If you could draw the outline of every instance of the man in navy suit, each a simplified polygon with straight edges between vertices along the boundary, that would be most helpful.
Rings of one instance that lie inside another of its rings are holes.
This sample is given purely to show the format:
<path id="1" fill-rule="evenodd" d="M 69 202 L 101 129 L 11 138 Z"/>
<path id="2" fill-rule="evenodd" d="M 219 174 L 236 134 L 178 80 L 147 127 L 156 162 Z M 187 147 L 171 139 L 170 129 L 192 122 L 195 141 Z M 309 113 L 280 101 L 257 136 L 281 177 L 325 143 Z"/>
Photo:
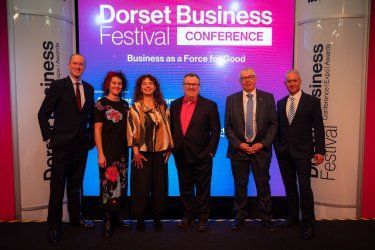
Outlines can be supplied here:
<path id="1" fill-rule="evenodd" d="M 250 171 L 252 170 L 257 190 L 258 200 L 258 207 L 264 230 L 272 232 L 276 229 L 272 222 L 271 205 L 271 195 L 269 182 L 270 178 L 269 171 L 272 153 L 272 144 L 277 132 L 277 117 L 274 99 L 272 94 L 256 89 L 256 83 L 257 77 L 253 69 L 249 68 L 245 68 L 240 73 L 240 82 L 243 90 L 227 97 L 225 115 L 225 134 L 229 141 L 228 146 L 227 156 L 231 161 L 231 165 L 235 188 L 234 203 L 235 220 L 232 224 L 232 229 L 237 230 L 242 228 L 248 215 L 247 200 L 247 189 Z"/>
<path id="2" fill-rule="evenodd" d="M 289 210 L 287 219 L 279 225 L 282 227 L 288 227 L 299 223 L 299 207 L 301 212 L 302 218 L 300 225 L 302 230 L 302 239 L 311 239 L 314 235 L 314 203 L 310 177 L 311 173 L 311 159 L 313 158 L 317 165 L 323 162 L 325 151 L 325 145 L 324 128 L 320 103 L 320 100 L 314 96 L 309 95 L 301 91 L 301 78 L 298 70 L 291 70 L 287 72 L 285 79 L 285 86 L 290 94 L 277 102 L 277 109 L 279 122 L 278 135 L 275 141 L 275 147 L 280 169 L 285 187 Z"/>
<path id="3" fill-rule="evenodd" d="M 96 225 L 89 221 L 83 220 L 81 212 L 81 205 L 82 183 L 85 169 L 88 150 L 93 147 L 93 123 L 94 91 L 92 86 L 86 82 L 82 81 L 81 77 L 84 71 L 86 65 L 85 58 L 79 54 L 74 54 L 70 57 L 68 67 L 70 72 L 69 76 L 63 79 L 53 81 L 47 93 L 38 113 L 39 124 L 41 129 L 43 140 L 47 142 L 47 147 L 52 149 L 52 161 L 50 187 L 50 194 L 47 219 L 49 226 L 48 240 L 53 243 L 59 242 L 61 235 L 62 209 L 65 185 L 67 185 L 68 208 L 71 227 L 92 228 Z M 54 123 L 51 127 L 49 121 L 53 112 Z"/>
<path id="4" fill-rule="evenodd" d="M 199 220 L 197 231 L 206 231 L 207 227 L 207 222 L 210 212 L 209 200 L 210 194 L 213 158 L 217 149 L 220 137 L 220 123 L 217 104 L 214 102 L 199 95 L 200 89 L 200 79 L 198 75 L 191 73 L 184 76 L 183 80 L 184 90 L 184 96 L 173 101 L 170 108 L 171 118 L 171 127 L 174 144 L 173 153 L 178 173 L 179 181 L 180 195 L 184 210 L 184 217 L 178 226 L 182 228 L 188 228 L 197 216 Z"/>

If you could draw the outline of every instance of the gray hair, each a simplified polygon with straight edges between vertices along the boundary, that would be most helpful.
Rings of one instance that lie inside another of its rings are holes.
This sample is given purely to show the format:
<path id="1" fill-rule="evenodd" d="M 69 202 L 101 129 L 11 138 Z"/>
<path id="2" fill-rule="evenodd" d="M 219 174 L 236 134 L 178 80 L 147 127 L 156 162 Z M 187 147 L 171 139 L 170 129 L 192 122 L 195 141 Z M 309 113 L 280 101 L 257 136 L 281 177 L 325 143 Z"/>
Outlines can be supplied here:
<path id="1" fill-rule="evenodd" d="M 293 73 L 297 75 L 298 75 L 299 79 L 301 79 L 301 77 L 299 71 L 295 69 L 291 69 L 287 71 L 285 75 L 285 81 L 287 77 L 289 75 L 287 74 Z"/>

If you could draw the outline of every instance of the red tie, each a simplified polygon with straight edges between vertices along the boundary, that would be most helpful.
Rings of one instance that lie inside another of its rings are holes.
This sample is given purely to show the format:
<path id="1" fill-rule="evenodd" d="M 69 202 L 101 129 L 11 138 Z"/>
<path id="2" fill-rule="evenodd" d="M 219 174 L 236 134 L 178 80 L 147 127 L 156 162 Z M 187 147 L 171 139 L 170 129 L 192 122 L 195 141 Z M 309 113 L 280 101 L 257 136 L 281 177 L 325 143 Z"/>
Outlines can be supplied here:
<path id="1" fill-rule="evenodd" d="M 80 83 L 78 82 L 76 83 L 75 84 L 75 89 L 77 101 L 77 105 L 80 111 L 81 111 L 82 107 L 81 100 L 81 95 L 80 91 L 79 86 Z"/>

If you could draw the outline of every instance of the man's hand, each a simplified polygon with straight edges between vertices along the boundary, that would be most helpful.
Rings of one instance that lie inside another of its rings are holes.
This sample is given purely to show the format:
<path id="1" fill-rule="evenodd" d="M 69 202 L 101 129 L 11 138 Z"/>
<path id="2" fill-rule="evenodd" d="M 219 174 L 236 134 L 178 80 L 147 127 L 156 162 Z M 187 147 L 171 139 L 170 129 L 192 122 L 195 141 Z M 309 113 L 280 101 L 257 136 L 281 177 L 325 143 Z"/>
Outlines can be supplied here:
<path id="1" fill-rule="evenodd" d="M 240 149 L 247 154 L 255 154 L 257 153 L 264 147 L 263 144 L 259 143 L 256 143 L 251 146 L 250 146 L 246 143 L 242 143 L 239 145 L 239 149 Z"/>
<path id="2" fill-rule="evenodd" d="M 46 145 L 47 149 L 51 149 L 52 147 L 50 140 L 51 139 L 47 139 L 46 141 Z"/>
<path id="3" fill-rule="evenodd" d="M 245 153 L 249 154 L 251 150 L 250 146 L 246 143 L 241 143 L 238 148 Z"/>
<path id="4" fill-rule="evenodd" d="M 252 155 L 253 154 L 255 154 L 259 152 L 264 147 L 263 144 L 259 143 L 256 143 L 254 144 L 250 147 Z"/>

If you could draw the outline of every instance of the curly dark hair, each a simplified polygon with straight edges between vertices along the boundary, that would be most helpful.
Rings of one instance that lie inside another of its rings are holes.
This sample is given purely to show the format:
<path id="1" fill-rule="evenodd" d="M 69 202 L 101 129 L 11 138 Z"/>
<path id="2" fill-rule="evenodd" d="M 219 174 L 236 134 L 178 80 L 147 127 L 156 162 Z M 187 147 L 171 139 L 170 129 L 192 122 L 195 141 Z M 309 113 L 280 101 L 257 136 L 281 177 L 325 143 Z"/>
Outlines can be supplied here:
<path id="1" fill-rule="evenodd" d="M 111 80 L 113 77 L 117 77 L 121 79 L 122 83 L 122 88 L 120 94 L 119 92 L 120 99 L 123 95 L 125 90 L 127 90 L 128 84 L 128 82 L 124 74 L 120 71 L 109 71 L 106 75 L 102 85 L 102 88 L 104 96 L 108 95 L 109 93 L 109 87 Z"/>
<path id="2" fill-rule="evenodd" d="M 166 103 L 164 99 L 161 91 L 159 82 L 158 81 L 153 75 L 149 74 L 144 74 L 137 79 L 136 82 L 134 93 L 134 97 L 133 98 L 134 102 L 141 101 L 143 98 L 143 94 L 141 90 L 142 82 L 147 78 L 154 83 L 155 87 L 155 91 L 153 93 L 154 100 L 157 105 L 166 105 Z"/>

